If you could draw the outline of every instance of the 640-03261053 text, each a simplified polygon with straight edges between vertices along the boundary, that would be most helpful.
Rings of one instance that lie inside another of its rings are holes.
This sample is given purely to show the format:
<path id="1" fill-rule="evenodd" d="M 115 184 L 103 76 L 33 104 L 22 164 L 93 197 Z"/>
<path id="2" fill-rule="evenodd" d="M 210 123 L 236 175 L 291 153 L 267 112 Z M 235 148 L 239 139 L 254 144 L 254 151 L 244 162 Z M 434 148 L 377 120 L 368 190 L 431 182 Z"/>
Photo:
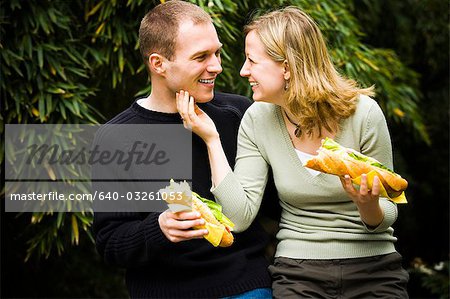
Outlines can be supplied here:
<path id="1" fill-rule="evenodd" d="M 182 192 L 174 192 L 162 194 L 158 192 L 147 192 L 143 191 L 127 192 L 124 194 L 117 192 L 100 192 L 96 191 L 93 193 L 76 193 L 66 194 L 52 191 L 45 193 L 38 193 L 34 192 L 26 193 L 11 193 L 9 197 L 11 201 L 56 201 L 75 200 L 79 201 L 108 200 L 117 200 L 121 199 L 134 200 L 155 200 L 160 201 L 169 198 L 173 200 L 181 200 L 182 196 Z"/>

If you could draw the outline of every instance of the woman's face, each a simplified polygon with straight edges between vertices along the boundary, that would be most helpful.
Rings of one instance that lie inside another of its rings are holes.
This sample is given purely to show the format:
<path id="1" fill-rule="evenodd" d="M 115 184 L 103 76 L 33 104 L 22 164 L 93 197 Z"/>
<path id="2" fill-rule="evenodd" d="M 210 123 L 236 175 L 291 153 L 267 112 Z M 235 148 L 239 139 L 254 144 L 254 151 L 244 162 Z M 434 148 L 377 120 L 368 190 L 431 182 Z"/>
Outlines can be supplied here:
<path id="1" fill-rule="evenodd" d="M 284 89 L 286 84 L 285 80 L 286 74 L 285 64 L 273 60 L 266 52 L 266 48 L 254 30 L 251 30 L 247 35 L 245 41 L 245 49 L 246 59 L 240 71 L 240 75 L 247 78 L 252 88 L 254 100 L 272 103 L 280 105 L 284 104 L 284 98 L 286 94 Z"/>

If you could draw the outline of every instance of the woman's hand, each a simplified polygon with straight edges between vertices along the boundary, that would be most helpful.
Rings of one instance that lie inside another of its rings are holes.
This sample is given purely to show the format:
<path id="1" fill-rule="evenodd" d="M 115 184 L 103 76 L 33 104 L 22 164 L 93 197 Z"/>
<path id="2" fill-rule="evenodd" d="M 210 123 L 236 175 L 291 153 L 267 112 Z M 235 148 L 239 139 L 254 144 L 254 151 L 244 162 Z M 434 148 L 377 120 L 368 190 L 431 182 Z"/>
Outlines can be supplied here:
<path id="1" fill-rule="evenodd" d="M 191 130 L 200 137 L 207 143 L 215 139 L 220 138 L 215 125 L 211 118 L 194 103 L 194 98 L 186 91 L 181 90 L 179 93 L 176 93 L 176 99 L 177 109 L 183 120 L 183 124 L 185 128 Z"/>
<path id="2" fill-rule="evenodd" d="M 384 213 L 379 204 L 380 180 L 376 175 L 374 178 L 371 191 L 368 187 L 366 174 L 361 174 L 361 182 L 359 190 L 355 189 L 349 175 L 345 175 L 345 177 L 341 178 L 341 182 L 345 190 L 354 203 L 357 205 L 362 220 L 367 225 L 371 227 L 376 227 L 382 222 L 384 217 Z"/>
<path id="3" fill-rule="evenodd" d="M 211 170 L 211 175 L 213 186 L 217 186 L 231 170 L 226 156 L 221 143 L 220 138 L 214 123 L 211 118 L 194 103 L 194 98 L 186 91 L 181 90 L 176 96 L 177 109 L 183 120 L 184 127 L 191 130 L 200 137 L 201 137 L 206 144 Z"/>

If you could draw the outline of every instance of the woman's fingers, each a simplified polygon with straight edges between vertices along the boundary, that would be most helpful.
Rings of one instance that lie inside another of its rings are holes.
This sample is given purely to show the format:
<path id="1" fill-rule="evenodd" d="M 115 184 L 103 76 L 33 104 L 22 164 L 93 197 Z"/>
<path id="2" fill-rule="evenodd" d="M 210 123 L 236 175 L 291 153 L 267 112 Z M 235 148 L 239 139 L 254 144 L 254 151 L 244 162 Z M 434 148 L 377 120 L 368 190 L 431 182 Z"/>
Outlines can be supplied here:
<path id="1" fill-rule="evenodd" d="M 341 182 L 344 188 L 348 193 L 352 195 L 352 194 L 356 192 L 355 188 L 354 188 L 353 184 L 349 175 L 345 175 L 344 178 L 340 178 L 341 180 Z"/>
<path id="2" fill-rule="evenodd" d="M 362 174 L 361 177 L 360 185 L 360 189 L 359 191 L 360 195 L 365 196 L 368 194 L 369 190 L 368 186 L 367 185 L 367 176 L 366 174 Z"/>
<path id="3" fill-rule="evenodd" d="M 177 109 L 183 121 L 183 124 L 186 129 L 191 129 L 192 127 L 192 120 L 190 116 L 189 109 L 189 102 L 191 97 L 193 102 L 194 101 L 187 91 L 181 90 L 179 90 L 181 91 L 176 93 L 176 99 Z"/>
<path id="4" fill-rule="evenodd" d="M 216 126 L 210 117 L 205 113 L 196 105 L 195 100 L 187 91 L 180 90 L 179 95 L 177 92 L 177 107 L 178 111 L 183 119 L 183 124 L 185 128 L 191 131 L 196 134 L 201 138 L 207 143 L 211 140 L 215 140 L 219 138 Z"/>
<path id="5" fill-rule="evenodd" d="M 176 104 L 177 110 L 180 114 L 181 117 L 180 101 L 182 100 L 180 100 L 181 96 L 179 92 L 176 92 Z"/>
<path id="6" fill-rule="evenodd" d="M 378 177 L 375 175 L 370 189 L 368 179 L 366 174 L 362 174 L 360 183 L 359 190 L 355 188 L 349 175 L 345 175 L 344 178 L 340 178 L 343 187 L 350 197 L 355 201 L 370 201 L 374 199 L 378 199 L 381 187 L 381 183 Z"/>
<path id="7" fill-rule="evenodd" d="M 372 185 L 370 189 L 368 179 L 366 174 L 362 174 L 361 177 L 360 192 L 359 192 L 361 196 L 365 196 L 378 197 L 381 187 L 380 189 L 380 184 L 381 184 L 379 179 L 378 176 L 374 176 L 372 181 Z"/>
<path id="8" fill-rule="evenodd" d="M 381 183 L 378 177 L 379 176 L 374 176 L 374 177 L 372 185 L 372 190 L 371 194 L 374 196 L 379 196 L 381 187 Z"/>
<path id="9" fill-rule="evenodd" d="M 191 121 L 194 121 L 197 117 L 197 115 L 195 111 L 195 106 L 194 99 L 191 95 L 189 98 L 188 105 L 188 114 Z"/>
<path id="10" fill-rule="evenodd" d="M 204 112 L 196 105 L 194 97 L 189 94 L 189 92 L 183 90 L 179 90 L 181 91 L 176 93 L 176 101 L 177 109 L 180 115 L 184 121 L 191 123 L 195 122 L 198 118 L 199 113 L 200 114 L 204 114 Z"/>
<path id="11" fill-rule="evenodd" d="M 186 116 L 187 114 L 187 110 L 186 108 L 187 106 L 185 102 L 186 102 L 186 92 L 184 90 L 180 90 L 180 113 L 182 117 L 186 122 L 187 120 Z"/>

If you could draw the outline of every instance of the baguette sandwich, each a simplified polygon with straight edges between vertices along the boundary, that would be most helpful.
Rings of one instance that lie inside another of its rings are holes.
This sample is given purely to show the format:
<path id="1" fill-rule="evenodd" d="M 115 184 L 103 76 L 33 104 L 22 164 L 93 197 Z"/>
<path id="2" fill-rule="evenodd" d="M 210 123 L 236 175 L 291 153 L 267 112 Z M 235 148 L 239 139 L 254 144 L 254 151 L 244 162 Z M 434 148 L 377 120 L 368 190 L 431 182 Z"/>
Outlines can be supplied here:
<path id="1" fill-rule="evenodd" d="M 199 212 L 205 224 L 201 226 L 194 227 L 194 229 L 207 229 L 209 233 L 203 237 L 216 247 L 228 247 L 232 245 L 234 240 L 233 234 L 231 232 L 234 226 L 233 222 L 222 213 L 222 207 L 216 202 L 203 198 L 196 193 L 191 191 L 188 183 L 184 182 L 177 183 L 171 180 L 170 185 L 163 189 L 159 190 L 160 195 L 168 204 L 170 209 L 174 212 L 188 211 L 193 210 Z"/>
<path id="2" fill-rule="evenodd" d="M 344 147 L 333 140 L 329 138 L 325 138 L 322 142 L 317 155 L 306 161 L 303 166 L 322 172 L 343 177 L 348 174 L 352 179 L 355 184 L 359 185 L 361 174 L 367 174 L 369 188 L 371 187 L 374 176 L 378 176 L 381 183 L 381 190 L 380 195 L 387 197 L 392 200 L 400 197 L 404 197 L 403 191 L 408 187 L 407 181 L 375 159 L 364 155 L 352 149 Z M 406 200 L 398 202 L 406 202 Z"/>

